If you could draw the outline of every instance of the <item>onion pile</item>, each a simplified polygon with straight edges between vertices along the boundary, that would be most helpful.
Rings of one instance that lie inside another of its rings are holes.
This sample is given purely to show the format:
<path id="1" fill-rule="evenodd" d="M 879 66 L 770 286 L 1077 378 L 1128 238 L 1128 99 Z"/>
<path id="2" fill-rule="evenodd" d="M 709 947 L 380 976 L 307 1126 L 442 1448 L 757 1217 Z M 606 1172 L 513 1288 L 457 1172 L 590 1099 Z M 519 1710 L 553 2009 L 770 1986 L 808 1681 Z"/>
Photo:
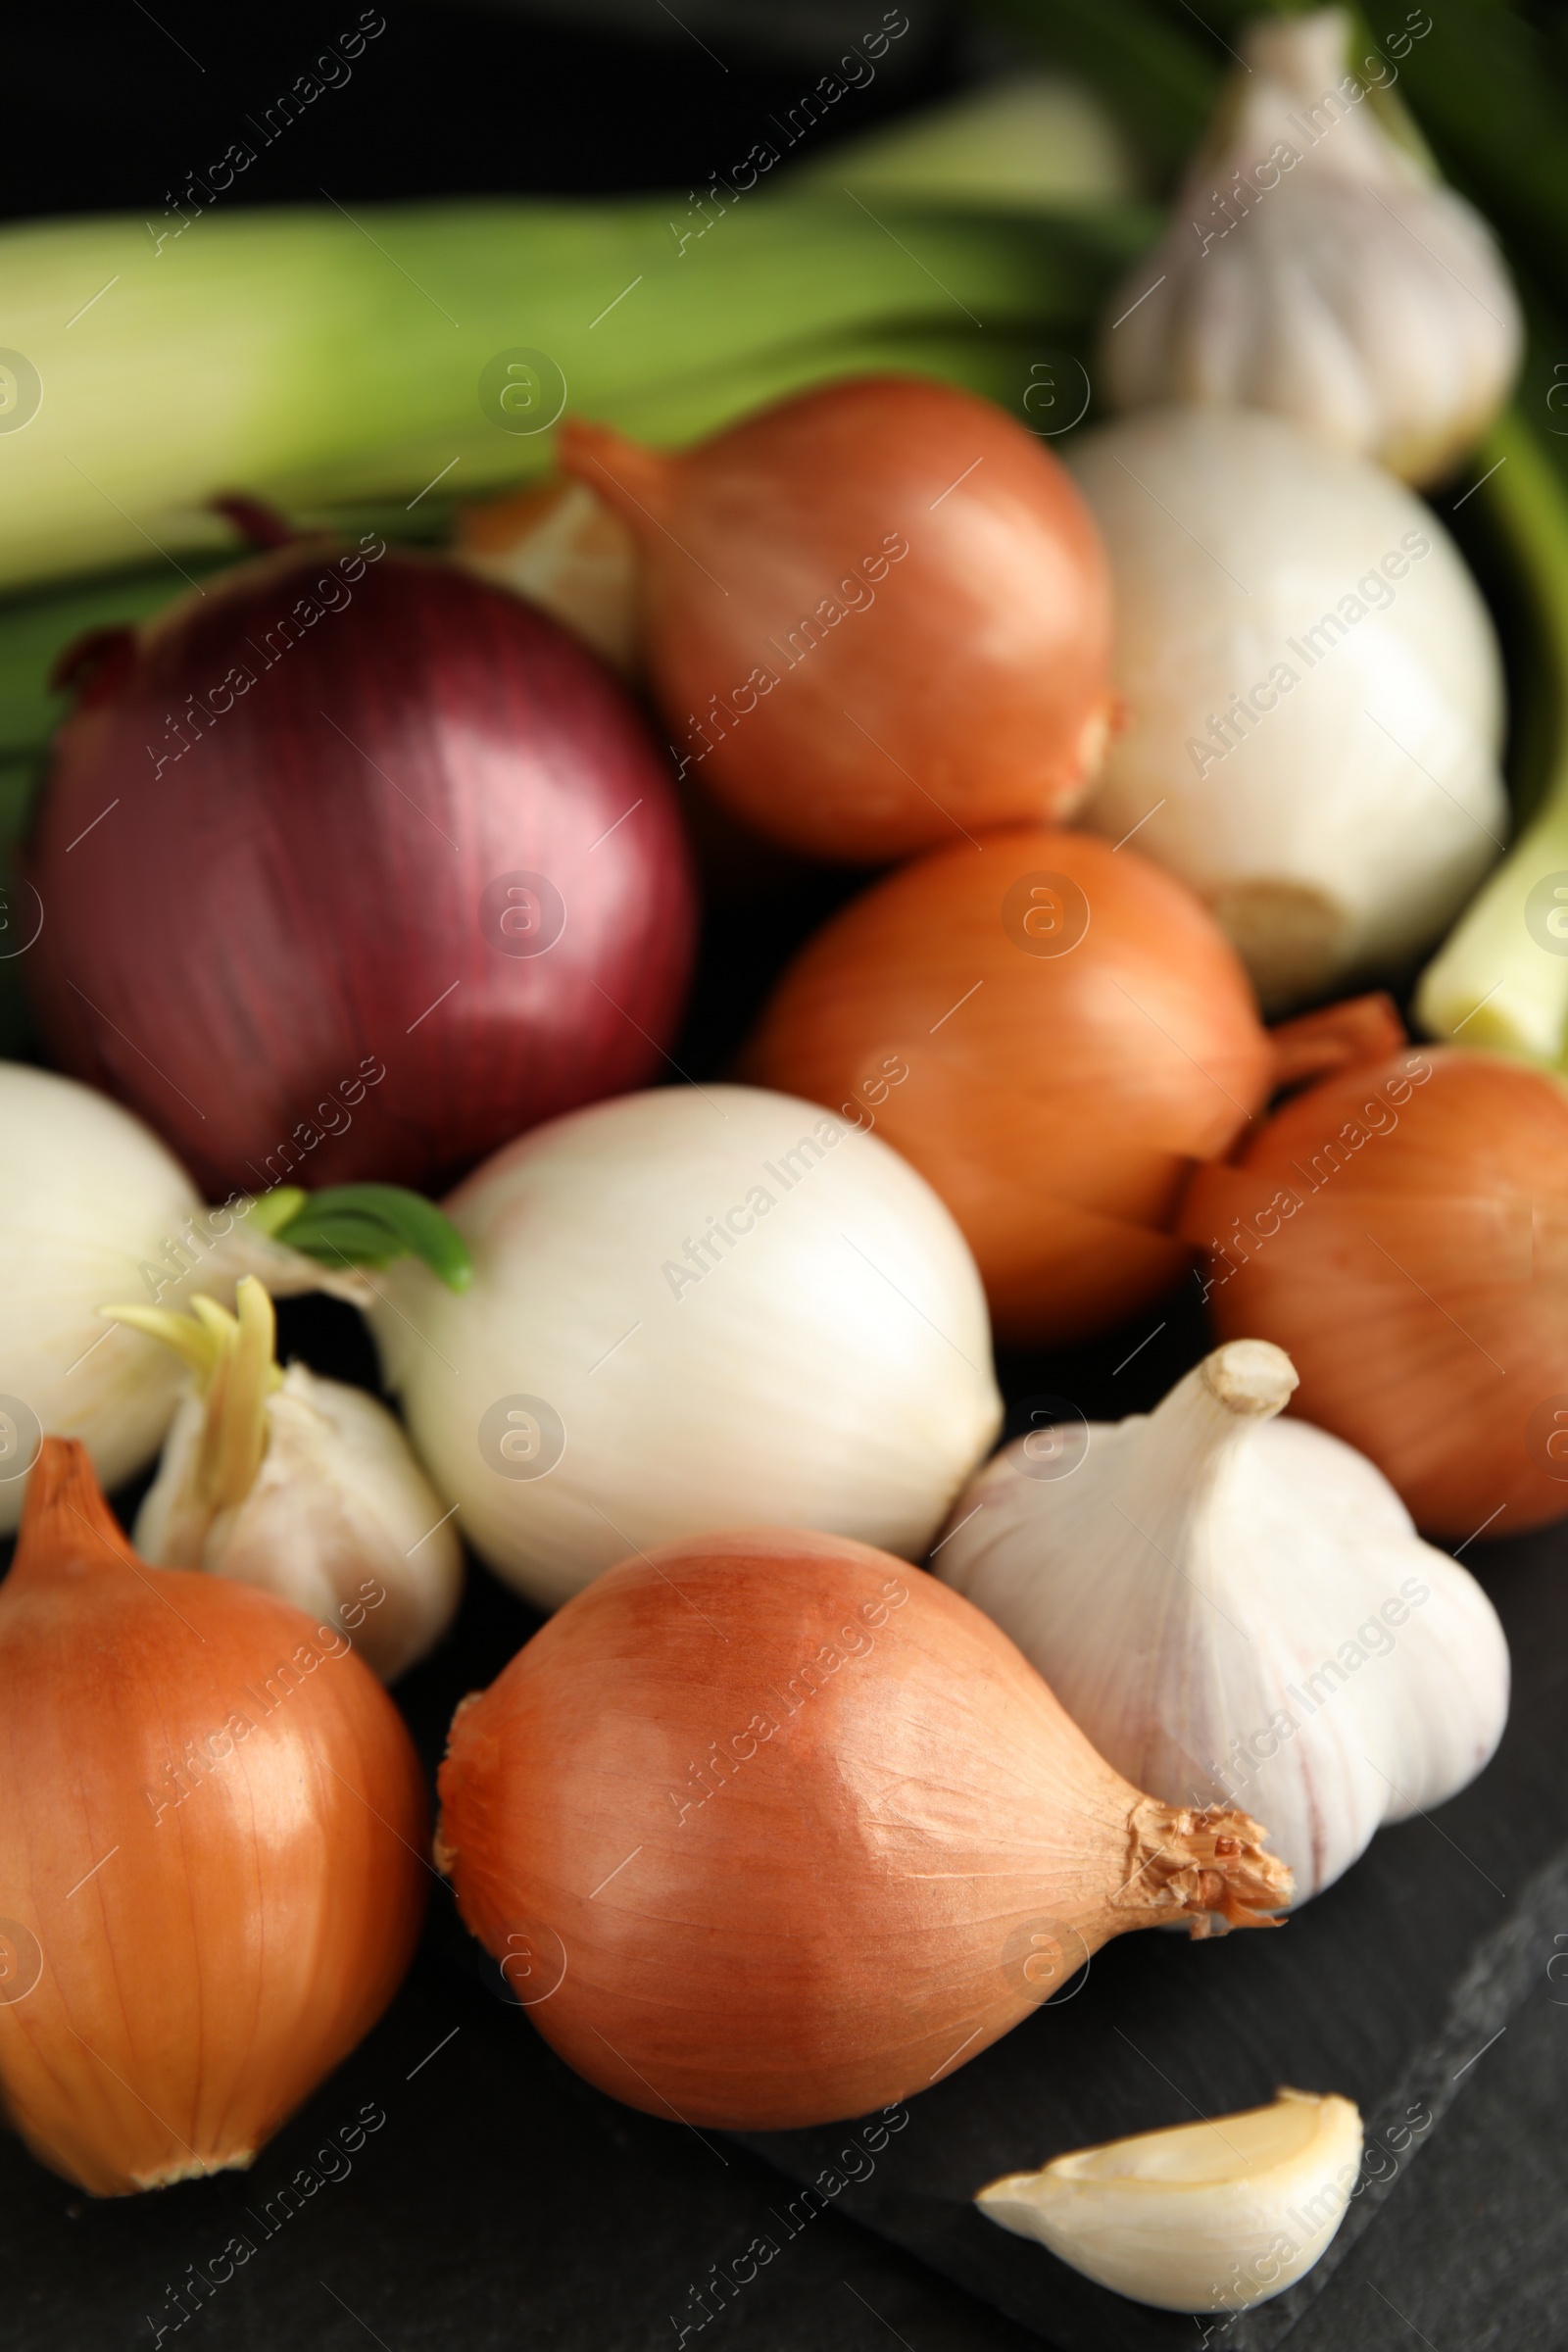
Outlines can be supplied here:
<path id="1" fill-rule="evenodd" d="M 548 2040 L 582 2075 L 635 2107 L 723 2129 L 783 2129 L 860 2114 L 920 2091 L 1017 2023 L 1107 1939 L 1130 1929 L 1183 1921 L 1201 1936 L 1217 1912 L 1236 1926 L 1258 1925 L 1290 1896 L 1290 1872 L 1256 1843 L 1266 1834 L 1242 1812 L 1169 1807 L 1141 1794 L 1100 1758 L 1004 1634 L 941 1584 L 866 1546 L 814 1535 L 761 1532 L 691 1540 L 626 1562 L 570 1602 L 454 1721 L 440 1779 L 439 1856 L 463 1912 Z"/>
<path id="2" fill-rule="evenodd" d="M 9 2118 L 39 2159 L 98 2195 L 114 2195 L 242 2166 L 382 2014 L 410 1960 L 423 1908 L 425 1801 L 416 1756 L 399 1714 L 344 1636 L 266 1593 L 221 1578 L 151 1568 L 137 1560 L 110 1514 L 79 1444 L 48 1439 L 32 1474 L 16 1560 L 0 1592 L 0 2084 Z"/>
<path id="3" fill-rule="evenodd" d="M 1241 962 L 1211 918 L 1187 890 L 1137 856 L 1068 830 L 1008 830 L 923 858 L 873 886 L 811 940 L 785 973 L 745 1054 L 745 1073 L 760 1083 L 815 1099 L 879 1133 L 925 1174 L 958 1221 L 981 1268 L 998 1335 L 1008 1341 L 1062 1341 L 1107 1326 L 1163 1293 L 1191 1261 L 1171 1228 L 1190 1164 L 1225 1152 L 1267 1095 L 1272 1055 Z"/>
<path id="4" fill-rule="evenodd" d="M 1220 1337 L 1265 1337 L 1286 1349 L 1298 1370 L 1310 1419 L 1368 1454 L 1392 1482 L 1424 1531 L 1448 1540 L 1525 1532 L 1568 1509 L 1568 1092 L 1556 1077 L 1460 1048 L 1422 1048 L 1340 1073 L 1288 1102 L 1249 1144 L 1238 1166 L 1200 1169 L 1183 1205 L 1181 1233 L 1211 1253 L 1208 1308 Z"/>
<path id="5" fill-rule="evenodd" d="M 656 454 L 583 419 L 567 420 L 557 442 L 561 464 L 608 502 L 634 533 L 642 559 L 646 666 L 683 766 L 768 838 L 824 858 L 876 860 L 923 849 L 974 828 L 1065 814 L 1083 796 L 1102 758 L 1111 716 L 1109 575 L 1092 519 L 1069 476 L 1039 440 L 982 399 L 922 378 L 868 377 L 838 382 L 764 411 L 682 455 Z"/>
<path id="6" fill-rule="evenodd" d="M 81 700 L 61 732 L 27 867 L 46 913 L 27 970 L 33 1002 L 55 1059 L 138 1109 L 211 1188 L 374 1177 L 429 1188 L 535 1121 L 644 1081 L 660 1063 L 681 1004 L 693 936 L 691 885 L 667 776 L 621 688 L 577 641 L 541 613 L 453 568 L 383 549 L 370 553 L 294 545 L 241 565 L 143 627 L 80 649 Z"/>

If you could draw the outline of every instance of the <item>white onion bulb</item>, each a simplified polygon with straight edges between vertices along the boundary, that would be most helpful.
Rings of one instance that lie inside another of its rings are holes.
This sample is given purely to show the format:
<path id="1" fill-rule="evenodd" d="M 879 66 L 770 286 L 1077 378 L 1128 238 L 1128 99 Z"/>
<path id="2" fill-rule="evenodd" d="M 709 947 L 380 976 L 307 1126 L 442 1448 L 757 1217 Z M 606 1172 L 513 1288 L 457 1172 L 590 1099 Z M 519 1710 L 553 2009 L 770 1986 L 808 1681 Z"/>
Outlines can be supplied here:
<path id="1" fill-rule="evenodd" d="M 104 1325 L 97 1310 L 106 1300 L 145 1291 L 139 1267 L 183 1234 L 187 1217 L 201 1212 L 201 1199 L 179 1164 L 148 1129 L 109 1100 L 75 1082 L 28 1065 L 0 1064 L 0 1531 L 17 1528 L 25 1480 L 41 1433 L 78 1438 L 86 1444 L 101 1484 L 109 1489 L 140 1468 L 157 1450 L 181 1388 L 182 1369 L 168 1351 L 135 1332 Z"/>
<path id="2" fill-rule="evenodd" d="M 144 1467 L 159 1448 L 182 1388 L 182 1366 L 167 1348 L 136 1331 L 103 1321 L 100 1308 L 117 1299 L 179 1306 L 194 1288 L 230 1300 L 237 1276 L 254 1270 L 275 1296 L 319 1289 L 359 1300 L 368 1295 L 357 1276 L 338 1277 L 258 1233 L 227 1209 L 208 1210 L 181 1165 L 140 1121 L 110 1100 L 78 1082 L 29 1065 L 0 1062 L 0 1534 L 17 1528 L 26 1474 L 43 1434 L 76 1438 L 85 1444 L 101 1485 L 110 1490 Z"/>
<path id="3" fill-rule="evenodd" d="M 1374 465 L 1320 449 L 1280 419 L 1239 412 L 1174 407 L 1131 417 L 1086 436 L 1070 460 L 1108 546 L 1117 605 L 1116 685 L 1129 713 L 1080 821 L 1117 842 L 1136 829 L 1136 847 L 1189 883 L 1226 928 L 1273 1010 L 1364 979 L 1396 977 L 1443 932 L 1505 844 L 1508 808 L 1498 769 L 1504 711 L 1499 651 L 1485 605 L 1453 544 L 1425 504 Z"/>
<path id="4" fill-rule="evenodd" d="M 419 1454 L 470 1545 L 538 1605 L 553 1608 L 628 1552 L 700 1532 L 758 1525 L 809 1526 L 917 1558 L 1001 1420 L 983 1294 L 967 1246 L 935 1192 L 892 1150 L 815 1105 L 753 1088 L 663 1089 L 608 1102 L 542 1126 L 493 1156 L 444 1203 L 473 1254 L 472 1288 L 458 1297 L 407 1260 L 387 1274 L 370 1319 Z"/>

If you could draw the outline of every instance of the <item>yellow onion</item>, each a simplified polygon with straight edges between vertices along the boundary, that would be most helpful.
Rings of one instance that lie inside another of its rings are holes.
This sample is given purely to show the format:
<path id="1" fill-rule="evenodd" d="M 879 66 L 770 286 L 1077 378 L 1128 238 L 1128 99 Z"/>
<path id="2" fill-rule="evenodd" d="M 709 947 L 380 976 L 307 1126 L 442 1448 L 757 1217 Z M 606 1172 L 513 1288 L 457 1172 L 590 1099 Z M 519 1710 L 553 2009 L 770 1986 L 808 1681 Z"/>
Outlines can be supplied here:
<path id="1" fill-rule="evenodd" d="M 461 1909 L 550 2043 L 581 2074 L 633 2106 L 717 2128 L 787 2128 L 858 2115 L 922 2090 L 1004 2034 L 1114 1935 L 1159 1924 L 1260 1926 L 1290 1897 L 1292 1875 L 1246 1813 L 1168 1806 L 1139 1792 L 1097 1753 L 1009 1640 L 965 1599 L 887 1554 L 841 1537 L 779 1529 L 696 1537 L 626 1561 L 568 1601 L 483 1693 L 458 1709 L 440 1778 L 438 1858 L 453 1880 Z"/>
<path id="2" fill-rule="evenodd" d="M 1209 1256 L 1204 1291 L 1217 1336 L 1270 1339 L 1293 1358 L 1309 1419 L 1368 1456 L 1396 1490 L 1422 1531 L 1445 1542 L 1521 1534 L 1568 1511 L 1568 1092 L 1559 1076 L 1460 1047 L 1421 1047 L 1348 1065 L 1289 1101 L 1251 1134 L 1235 1163 L 1198 1169 L 1181 1205 L 1180 1232 Z"/>
<path id="3" fill-rule="evenodd" d="M 750 416 L 683 454 L 656 453 L 583 418 L 567 418 L 557 441 L 560 465 L 610 506 L 637 542 L 645 665 L 680 759 L 729 810 L 771 840 L 815 857 L 880 862 L 993 825 L 1063 815 L 1082 800 L 1102 757 L 1115 707 L 1109 679 L 1110 593 L 1105 558 L 1082 495 L 1044 443 L 984 399 L 920 377 L 864 376 L 817 387 Z"/>
<path id="4" fill-rule="evenodd" d="M 997 1335 L 1004 1344 L 1061 1344 L 1104 1328 L 1148 1305 L 1183 1277 L 1191 1252 L 1171 1230 L 1192 1163 L 1226 1152 L 1264 1102 L 1272 1073 L 1271 1048 L 1241 961 L 1209 913 L 1186 888 L 1137 855 L 1065 828 L 1014 827 L 915 859 L 873 884 L 809 940 L 782 976 L 744 1054 L 744 1074 L 760 1086 L 816 1101 L 880 1135 L 918 1169 L 952 1211 L 980 1267 Z"/>
<path id="5" fill-rule="evenodd" d="M 405 1971 L 422 1913 L 426 1805 L 416 1758 L 401 1718 L 347 1638 L 268 1594 L 224 1579 L 144 1566 L 113 1521 L 80 1443 L 47 1438 L 31 1474 L 15 1563 L 0 1592 L 0 2086 L 8 2116 L 37 2158 L 97 2195 L 119 2194 L 249 2165 L 259 2148 L 380 2016 Z"/>

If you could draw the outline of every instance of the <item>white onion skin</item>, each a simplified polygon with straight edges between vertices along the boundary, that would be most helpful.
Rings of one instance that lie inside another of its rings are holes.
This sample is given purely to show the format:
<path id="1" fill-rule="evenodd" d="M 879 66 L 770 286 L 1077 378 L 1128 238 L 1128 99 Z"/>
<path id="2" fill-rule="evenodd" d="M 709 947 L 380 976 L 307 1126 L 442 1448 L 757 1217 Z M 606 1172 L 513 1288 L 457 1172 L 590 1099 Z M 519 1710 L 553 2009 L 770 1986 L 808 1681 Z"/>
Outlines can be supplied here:
<path id="1" fill-rule="evenodd" d="M 537 1129 L 495 1155 L 443 1203 L 473 1254 L 473 1285 L 456 1296 L 408 1260 L 389 1271 L 370 1320 L 419 1456 L 472 1547 L 539 1607 L 554 1608 L 633 1548 L 737 1524 L 817 1527 L 918 1558 L 1001 1423 L 984 1297 L 969 1250 L 939 1198 L 898 1154 L 823 1107 L 753 1088 L 663 1089 L 596 1105 Z M 509 1477 L 480 1446 L 483 1416 L 511 1396 L 543 1397 L 564 1423 L 565 1450 L 545 1476 Z M 725 1217 L 757 1186 L 775 1200 L 706 1275 L 674 1290 L 665 1271 L 709 1217 Z M 806 1171 L 787 1190 L 778 1172 L 789 1152 Z M 804 1154 L 800 1140 L 834 1131 L 836 1141 Z"/>
<path id="2" fill-rule="evenodd" d="M 0 1396 L 18 1398 L 46 1432 L 85 1442 L 101 1484 L 111 1488 L 139 1471 L 156 1452 L 174 1410 L 184 1374 L 171 1351 L 132 1329 L 105 1324 L 96 1310 L 106 1302 L 147 1297 L 142 1261 L 171 1266 L 163 1247 L 182 1239 L 184 1218 L 201 1210 L 201 1199 L 183 1168 L 141 1121 L 85 1085 L 25 1064 L 0 1063 Z M 20 1519 L 29 1446 L 0 1461 L 0 1534 L 14 1531 Z"/>
<path id="3" fill-rule="evenodd" d="M 1070 460 L 1109 549 L 1117 599 L 1116 683 L 1128 712 L 1080 822 L 1116 842 L 1137 826 L 1136 848 L 1191 885 L 1233 938 L 1270 1010 L 1404 971 L 1455 914 L 1507 840 L 1507 805 L 1498 767 L 1505 707 L 1496 636 L 1480 593 L 1443 525 L 1413 494 L 1370 463 L 1319 448 L 1279 418 L 1244 412 L 1170 406 L 1087 434 Z M 1264 707 L 1232 727 L 1234 747 L 1205 764 L 1211 719 L 1261 685 Z M 1408 568 L 1361 599 L 1356 586 L 1389 556 Z M 1419 532 L 1430 551 L 1412 562 L 1400 541 Z M 1366 614 L 1347 623 L 1337 607 L 1353 596 Z M 1297 673 L 1294 687 L 1268 684 L 1276 663 Z M 1337 624 L 1298 652 L 1327 612 Z"/>

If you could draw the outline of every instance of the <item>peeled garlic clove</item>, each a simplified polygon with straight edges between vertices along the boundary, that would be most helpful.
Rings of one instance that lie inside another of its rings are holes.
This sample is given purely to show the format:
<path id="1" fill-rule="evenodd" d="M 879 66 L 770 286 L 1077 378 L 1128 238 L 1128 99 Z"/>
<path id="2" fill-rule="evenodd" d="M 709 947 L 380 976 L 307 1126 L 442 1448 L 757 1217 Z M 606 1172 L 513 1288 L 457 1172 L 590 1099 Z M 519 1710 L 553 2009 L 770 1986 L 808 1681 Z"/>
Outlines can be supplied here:
<path id="1" fill-rule="evenodd" d="M 1239 1802 L 1267 1823 L 1303 1902 L 1348 1869 L 1381 1825 L 1441 1802 L 1474 1778 L 1494 1750 L 1507 1715 L 1509 1662 L 1504 1635 L 1485 1592 L 1459 1563 L 1422 1542 L 1395 1489 L 1363 1455 L 1303 1420 L 1276 1419 L 1298 1384 L 1289 1356 L 1268 1342 L 1236 1340 L 1219 1348 L 1182 1380 L 1152 1414 L 1115 1424 L 1033 1431 L 995 1458 L 957 1500 L 934 1567 L 1011 1636 L 1099 1751 L 1126 1778 L 1171 1803 Z"/>
<path id="2" fill-rule="evenodd" d="M 1282 2088 L 1270 2106 L 1112 2141 L 1060 2156 L 1037 2172 L 1005 2176 L 980 2189 L 975 2200 L 989 2219 L 1017 2235 L 1035 2237 L 1081 2275 L 1138 2302 L 1182 2312 L 1245 2310 L 1282 2292 L 1319 2260 L 1342 2221 L 1360 2163 L 1363 2128 L 1355 2104 L 1341 2096 Z"/>
<path id="3" fill-rule="evenodd" d="M 1417 485 L 1441 478 L 1501 409 L 1519 363 L 1523 337 L 1518 303 L 1489 228 L 1467 203 L 1437 180 L 1413 139 L 1394 136 L 1393 70 L 1376 54 L 1361 68 L 1379 93 L 1374 99 L 1347 67 L 1351 20 L 1334 7 L 1306 16 L 1253 23 L 1240 37 L 1247 70 L 1221 97 L 1209 140 L 1190 168 L 1161 245 L 1142 260 L 1110 305 L 1101 365 L 1113 403 L 1132 410 L 1174 399 L 1276 411 L 1333 449 L 1373 458 Z"/>

